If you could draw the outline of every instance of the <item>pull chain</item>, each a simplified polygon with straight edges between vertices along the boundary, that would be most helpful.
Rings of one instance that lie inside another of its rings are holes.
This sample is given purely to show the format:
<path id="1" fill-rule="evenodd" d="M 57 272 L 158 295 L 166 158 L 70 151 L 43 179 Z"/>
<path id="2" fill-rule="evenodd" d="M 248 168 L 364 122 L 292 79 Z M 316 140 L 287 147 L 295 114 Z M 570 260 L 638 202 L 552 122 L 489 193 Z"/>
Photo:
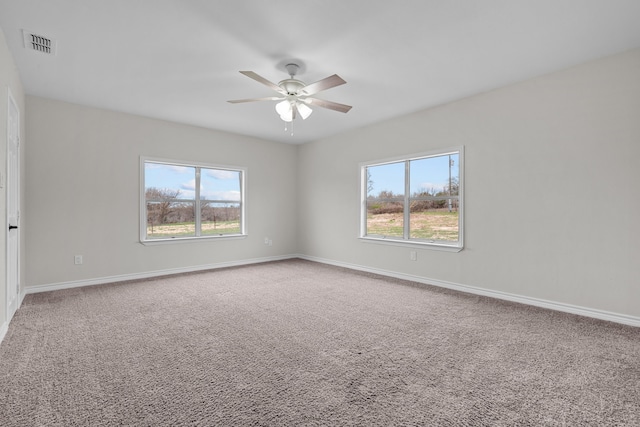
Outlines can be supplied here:
<path id="1" fill-rule="evenodd" d="M 285 122 L 284 132 L 285 131 L 286 133 L 289 129 L 291 132 L 291 134 L 289 135 L 293 136 L 294 134 L 294 122 L 293 120 L 290 122 Z M 288 128 L 288 123 L 291 123 L 290 128 Z"/>

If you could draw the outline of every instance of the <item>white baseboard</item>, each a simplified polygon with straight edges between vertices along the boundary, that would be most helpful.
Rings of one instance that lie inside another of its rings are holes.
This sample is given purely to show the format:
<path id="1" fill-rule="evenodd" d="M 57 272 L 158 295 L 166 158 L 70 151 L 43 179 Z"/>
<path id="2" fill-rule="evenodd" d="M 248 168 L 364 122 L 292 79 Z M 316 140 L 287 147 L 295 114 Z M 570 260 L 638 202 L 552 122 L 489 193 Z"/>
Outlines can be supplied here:
<path id="1" fill-rule="evenodd" d="M 589 317 L 623 324 L 638 327 L 640 327 L 640 317 L 632 316 L 579 306 L 524 296 L 467 285 L 401 273 L 352 264 L 299 254 L 297 257 L 302 259 L 381 275 L 445 288 L 454 290 L 523 304 Z"/>
<path id="2" fill-rule="evenodd" d="M 8 323 L 5 321 L 4 320 L 2 324 L 0 327 L 0 344 L 1 344 L 8 331 Z"/>
<path id="3" fill-rule="evenodd" d="M 18 300 L 17 309 L 18 309 L 21 307 L 22 303 L 23 302 L 26 295 L 26 290 L 23 288 L 22 287 L 18 296 Z"/>
<path id="4" fill-rule="evenodd" d="M 633 316 L 535 298 L 477 287 L 391 271 L 299 254 L 234 261 L 148 272 L 111 276 L 93 279 L 54 283 L 29 287 L 23 290 L 18 307 L 20 307 L 25 294 L 29 294 L 71 288 L 150 278 L 167 275 L 185 273 L 274 261 L 297 258 L 396 278 L 473 294 L 569 313 L 633 326 L 640 327 L 640 317 Z M 6 323 L 0 330 L 0 341 L 7 329 Z"/>
<path id="5" fill-rule="evenodd" d="M 139 273 L 128 274 L 81 280 L 46 284 L 27 287 L 24 291 L 25 294 L 30 294 L 64 289 L 105 284 L 126 281 L 144 279 L 175 274 L 188 273 L 207 270 L 269 262 L 295 258 L 299 257 L 296 255 L 283 255 L 285 256 L 268 257 L 217 263 L 202 265 L 161 270 Z"/>

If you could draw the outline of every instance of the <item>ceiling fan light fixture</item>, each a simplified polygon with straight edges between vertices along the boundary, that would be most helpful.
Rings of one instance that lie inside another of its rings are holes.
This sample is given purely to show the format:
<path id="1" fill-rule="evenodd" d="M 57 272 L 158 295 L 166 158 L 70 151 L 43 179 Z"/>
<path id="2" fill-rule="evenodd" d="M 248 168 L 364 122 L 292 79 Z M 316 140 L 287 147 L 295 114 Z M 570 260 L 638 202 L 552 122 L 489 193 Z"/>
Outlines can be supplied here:
<path id="1" fill-rule="evenodd" d="M 299 113 L 303 120 L 307 119 L 311 114 L 314 111 L 303 102 L 297 102 L 296 107 Z"/>
<path id="2" fill-rule="evenodd" d="M 275 108 L 279 115 L 283 115 L 287 113 L 288 112 L 290 113 L 292 109 L 291 104 L 291 102 L 287 99 L 277 103 L 275 106 Z"/>
<path id="3" fill-rule="evenodd" d="M 281 119 L 286 122 L 291 122 L 293 119 L 293 110 L 292 105 L 290 100 L 286 99 L 276 104 L 275 108 L 277 113 L 279 114 Z"/>

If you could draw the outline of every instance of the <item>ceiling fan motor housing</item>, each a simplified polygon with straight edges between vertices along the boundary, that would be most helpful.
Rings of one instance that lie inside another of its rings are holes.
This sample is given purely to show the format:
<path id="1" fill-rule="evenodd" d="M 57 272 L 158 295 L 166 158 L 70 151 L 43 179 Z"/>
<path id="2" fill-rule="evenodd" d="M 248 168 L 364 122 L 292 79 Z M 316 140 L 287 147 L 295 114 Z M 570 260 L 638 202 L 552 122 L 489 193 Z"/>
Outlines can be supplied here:
<path id="1" fill-rule="evenodd" d="M 305 83 L 299 80 L 295 79 L 287 79 L 279 82 L 278 86 L 282 88 L 288 95 L 298 95 L 300 90 L 305 86 Z"/>

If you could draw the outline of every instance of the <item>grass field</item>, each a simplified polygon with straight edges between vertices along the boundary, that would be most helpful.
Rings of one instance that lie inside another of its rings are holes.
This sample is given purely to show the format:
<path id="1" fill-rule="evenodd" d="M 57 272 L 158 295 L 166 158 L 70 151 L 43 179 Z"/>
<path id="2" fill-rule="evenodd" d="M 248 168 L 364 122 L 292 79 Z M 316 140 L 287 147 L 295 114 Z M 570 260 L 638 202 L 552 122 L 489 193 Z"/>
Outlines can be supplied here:
<path id="1" fill-rule="evenodd" d="M 415 239 L 457 241 L 459 233 L 458 222 L 458 212 L 450 212 L 446 209 L 410 213 L 410 238 Z M 392 237 L 403 237 L 403 225 L 404 219 L 402 213 L 387 213 L 374 215 L 369 214 L 367 218 L 367 235 L 382 235 Z M 187 237 L 195 235 L 195 226 L 194 222 L 147 226 L 147 238 Z M 236 221 L 229 221 L 221 222 L 203 222 L 201 236 L 234 234 L 240 234 L 240 223 Z"/>
<path id="2" fill-rule="evenodd" d="M 410 238 L 415 239 L 457 241 L 459 234 L 458 217 L 458 212 L 450 212 L 446 209 L 440 210 L 432 210 L 420 212 L 415 212 L 410 214 Z M 403 237 L 404 218 L 402 213 L 385 213 L 385 214 L 367 215 L 367 235 L 381 235 L 393 237 Z"/>
<path id="3" fill-rule="evenodd" d="M 147 238 L 153 238 L 184 237 L 195 236 L 195 223 L 191 222 L 185 223 L 177 223 L 157 225 L 147 225 Z M 213 222 L 203 222 L 201 225 L 201 236 L 208 236 L 230 234 L 240 234 L 240 223 L 237 221 L 218 221 L 214 224 Z"/>

